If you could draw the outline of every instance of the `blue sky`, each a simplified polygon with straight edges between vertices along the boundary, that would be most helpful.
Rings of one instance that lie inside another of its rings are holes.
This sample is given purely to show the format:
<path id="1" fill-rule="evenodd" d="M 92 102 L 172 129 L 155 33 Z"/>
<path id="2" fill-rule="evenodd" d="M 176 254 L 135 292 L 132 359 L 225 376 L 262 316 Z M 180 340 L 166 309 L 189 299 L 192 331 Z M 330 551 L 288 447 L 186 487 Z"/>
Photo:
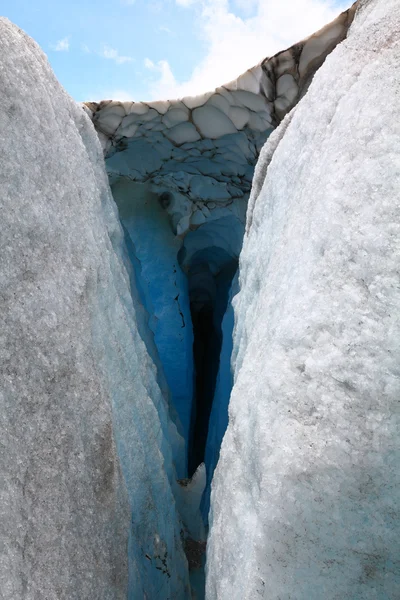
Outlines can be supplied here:
<path id="1" fill-rule="evenodd" d="M 142 100 L 160 99 L 204 92 L 237 76 L 266 56 L 274 53 L 315 31 L 350 5 L 351 1 L 307 0 L 65 0 L 0 0 L 1 14 L 9 18 L 37 41 L 47 55 L 60 82 L 76 100 L 99 100 L 108 98 Z"/>

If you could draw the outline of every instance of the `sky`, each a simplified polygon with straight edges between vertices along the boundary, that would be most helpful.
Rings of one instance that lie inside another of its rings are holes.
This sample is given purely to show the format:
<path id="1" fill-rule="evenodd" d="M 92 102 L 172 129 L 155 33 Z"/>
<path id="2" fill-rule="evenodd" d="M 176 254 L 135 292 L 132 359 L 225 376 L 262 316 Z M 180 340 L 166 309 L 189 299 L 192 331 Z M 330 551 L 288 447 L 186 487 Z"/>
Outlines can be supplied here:
<path id="1" fill-rule="evenodd" d="M 280 51 L 319 29 L 351 5 L 351 0 L 0 0 L 0 14 L 7 17 L 34 38 L 47 55 L 58 79 L 73 98 L 78 101 L 110 99 L 144 101 L 181 97 L 205 92 L 233 79 L 266 57 Z"/>

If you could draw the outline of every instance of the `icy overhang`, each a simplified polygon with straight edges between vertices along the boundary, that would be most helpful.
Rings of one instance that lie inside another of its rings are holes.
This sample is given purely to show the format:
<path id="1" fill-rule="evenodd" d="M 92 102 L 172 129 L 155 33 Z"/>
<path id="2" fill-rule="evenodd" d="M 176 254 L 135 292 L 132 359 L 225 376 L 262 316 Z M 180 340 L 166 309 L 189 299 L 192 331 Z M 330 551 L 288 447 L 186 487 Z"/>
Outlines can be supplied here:
<path id="1" fill-rule="evenodd" d="M 183 236 L 188 230 L 197 228 L 207 221 L 233 214 L 243 222 L 254 169 L 260 150 L 270 133 L 305 93 L 314 74 L 334 47 L 345 38 L 356 11 L 356 4 L 338 16 L 335 20 L 313 35 L 270 58 L 265 59 L 233 81 L 205 94 L 181 99 L 151 102 L 122 102 L 109 100 L 98 103 L 88 101 L 84 107 L 92 119 L 104 147 L 107 159 L 107 167 L 111 183 L 124 178 L 140 183 L 150 183 L 154 191 L 162 196 L 165 208 L 170 216 L 174 232 Z"/>

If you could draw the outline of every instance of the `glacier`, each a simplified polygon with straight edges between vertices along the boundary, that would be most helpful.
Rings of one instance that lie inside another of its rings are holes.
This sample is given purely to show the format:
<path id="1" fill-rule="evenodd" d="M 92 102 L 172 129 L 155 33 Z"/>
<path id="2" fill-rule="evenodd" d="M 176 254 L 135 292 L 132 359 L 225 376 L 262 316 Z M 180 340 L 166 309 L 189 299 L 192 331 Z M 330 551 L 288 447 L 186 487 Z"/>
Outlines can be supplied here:
<path id="1" fill-rule="evenodd" d="M 238 78 L 206 94 L 174 100 L 150 102 L 125 102 L 115 101 L 87 102 L 82 106 L 92 120 L 103 146 L 111 189 L 125 230 L 138 285 L 143 292 L 143 303 L 149 316 L 149 323 L 177 419 L 177 426 L 186 443 L 185 465 L 190 476 L 204 459 L 207 470 L 207 487 L 202 506 L 206 522 L 211 478 L 218 458 L 220 443 L 227 424 L 227 410 L 232 380 L 230 360 L 231 333 L 222 330 L 231 284 L 236 272 L 245 229 L 246 211 L 254 170 L 260 151 L 270 134 L 306 92 L 314 74 L 334 47 L 343 40 L 354 17 L 355 4 L 318 32 L 273 57 L 268 57 Z"/>
<path id="2" fill-rule="evenodd" d="M 1 19 L 1 179 L 1 328 L 1 517 L 0 594 L 3 600 L 31 599 L 158 598 L 190 598 L 189 574 L 184 549 L 184 524 L 177 511 L 188 503 L 178 483 L 173 454 L 182 454 L 183 440 L 169 412 L 168 397 L 162 393 L 161 377 L 138 331 L 147 327 L 147 316 L 140 304 L 124 241 L 124 235 L 108 184 L 101 147 L 89 117 L 62 91 L 38 45 L 5 19 Z M 196 515 L 190 514 L 192 530 Z"/>
<path id="3" fill-rule="evenodd" d="M 240 260 L 240 291 L 234 300 L 235 324 L 233 359 L 235 380 L 229 407 L 229 422 L 212 486 L 210 530 L 207 558 L 207 599 L 238 600 L 261 598 L 306 600 L 335 599 L 391 600 L 400 597 L 399 509 L 400 505 L 399 457 L 400 337 L 399 239 L 400 139 L 400 6 L 397 0 L 361 2 L 347 39 L 332 52 L 313 80 L 307 94 L 273 134 L 261 152 L 248 211 L 246 233 Z"/>
<path id="4" fill-rule="evenodd" d="M 233 81 L 200 96 L 154 102 L 101 101 L 77 105 L 59 85 L 38 45 L 6 19 L 0 19 L 2 221 L 0 267 L 1 316 L 0 597 L 5 600 L 181 599 L 394 600 L 400 596 L 398 508 L 399 286 L 399 216 L 400 136 L 398 107 L 400 8 L 398 0 L 360 0 L 318 32 L 253 67 Z"/>

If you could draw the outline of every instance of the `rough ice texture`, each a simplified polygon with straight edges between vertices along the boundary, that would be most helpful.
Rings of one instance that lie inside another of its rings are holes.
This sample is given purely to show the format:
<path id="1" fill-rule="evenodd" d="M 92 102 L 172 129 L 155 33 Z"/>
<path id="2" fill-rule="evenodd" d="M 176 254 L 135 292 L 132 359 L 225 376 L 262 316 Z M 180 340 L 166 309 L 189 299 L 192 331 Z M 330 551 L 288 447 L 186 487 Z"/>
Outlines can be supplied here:
<path id="1" fill-rule="evenodd" d="M 371 0 L 361 3 L 347 39 L 326 60 L 282 135 L 271 141 L 276 146 L 272 158 L 268 142 L 260 157 L 255 179 L 259 194 L 248 213 L 248 227 L 240 262 L 240 292 L 235 302 L 236 324 L 234 346 L 235 382 L 230 402 L 229 423 L 212 487 L 212 522 L 207 561 L 207 599 L 252 600 L 263 597 L 269 600 L 393 600 L 400 597 L 400 514 L 399 448 L 400 230 L 400 5 L 398 0 Z"/>
<path id="2" fill-rule="evenodd" d="M 158 385 L 156 369 L 138 332 L 141 306 L 133 306 L 128 272 L 124 265 L 123 234 L 107 182 L 101 147 L 88 116 L 63 92 L 38 46 L 16 27 L 1 18 L 0 53 L 0 154 L 1 158 L 0 351 L 0 595 L 3 600 L 77 600 L 143 598 L 183 598 L 189 596 L 187 566 L 180 538 L 180 525 L 172 490 L 177 486 L 170 449 L 180 440 L 169 418 L 167 405 Z"/>
<path id="3" fill-rule="evenodd" d="M 83 106 L 93 120 L 108 157 L 108 168 L 112 182 L 122 177 L 141 183 L 150 183 L 159 194 L 168 191 L 174 194 L 184 194 L 186 199 L 184 205 L 171 204 L 167 211 L 174 225 L 174 230 L 180 235 L 199 225 L 199 214 L 205 201 L 207 209 L 206 220 L 214 218 L 212 205 L 215 201 L 228 212 L 238 204 L 247 205 L 254 168 L 260 150 L 269 134 L 305 93 L 314 74 L 334 47 L 345 37 L 354 15 L 356 4 L 324 28 L 288 49 L 262 61 L 235 80 L 203 95 L 164 102 L 138 103 L 106 100 L 99 103 L 88 102 Z"/>

